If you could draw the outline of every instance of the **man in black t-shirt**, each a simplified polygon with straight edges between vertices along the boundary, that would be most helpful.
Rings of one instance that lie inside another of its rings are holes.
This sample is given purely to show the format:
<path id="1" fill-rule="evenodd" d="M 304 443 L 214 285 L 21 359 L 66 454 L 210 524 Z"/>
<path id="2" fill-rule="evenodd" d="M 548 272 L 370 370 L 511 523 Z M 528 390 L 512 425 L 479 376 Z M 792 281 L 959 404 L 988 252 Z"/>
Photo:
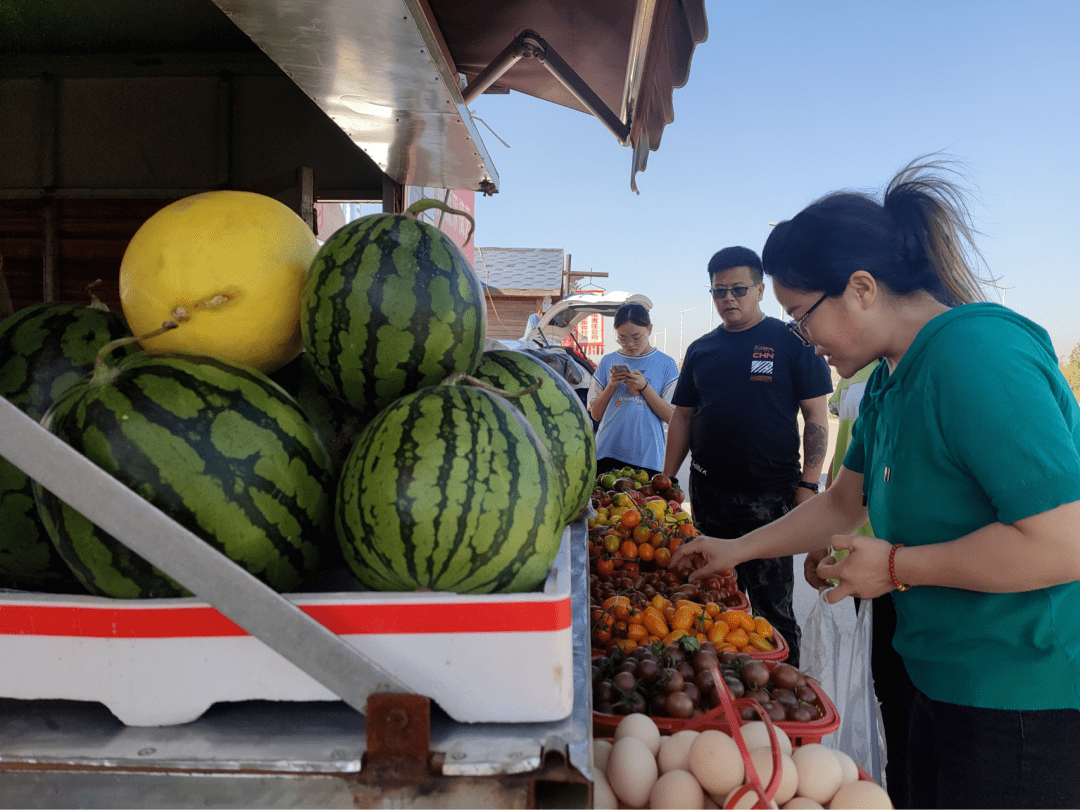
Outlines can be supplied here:
<path id="1" fill-rule="evenodd" d="M 782 321 L 765 316 L 760 307 L 764 290 L 761 260 L 755 252 L 743 247 L 728 247 L 713 256 L 708 266 L 711 294 L 722 321 L 721 327 L 693 342 L 687 350 L 672 401 L 675 410 L 669 424 L 663 472 L 673 476 L 690 452 L 690 497 L 695 523 L 703 534 L 726 538 L 738 537 L 772 521 L 817 492 L 828 448 L 827 398 L 833 389 L 827 363 L 799 340 Z M 740 586 L 747 593 L 754 611 L 766 617 L 788 642 L 792 650 L 787 661 L 798 667 L 801 634 L 792 607 L 794 576 L 791 556 L 746 562 L 735 568 Z M 797 418 L 801 412 L 804 424 L 801 461 Z"/>

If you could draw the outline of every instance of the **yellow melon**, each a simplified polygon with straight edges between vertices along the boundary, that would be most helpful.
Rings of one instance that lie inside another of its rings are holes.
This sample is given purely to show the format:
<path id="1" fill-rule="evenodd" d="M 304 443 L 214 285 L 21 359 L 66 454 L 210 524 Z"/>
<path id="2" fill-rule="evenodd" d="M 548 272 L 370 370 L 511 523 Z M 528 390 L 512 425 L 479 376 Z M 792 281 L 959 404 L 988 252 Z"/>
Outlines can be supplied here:
<path id="1" fill-rule="evenodd" d="M 299 318 L 302 284 L 319 246 L 314 234 L 297 214 L 278 200 L 256 193 L 226 190 L 201 193 L 173 202 L 150 217 L 137 231 L 127 247 L 121 263 L 119 285 L 123 312 L 134 335 L 145 335 L 159 329 L 166 320 L 179 323 L 176 329 L 140 341 L 148 353 L 177 351 L 232 359 L 270 374 L 297 356 L 302 348 Z"/>

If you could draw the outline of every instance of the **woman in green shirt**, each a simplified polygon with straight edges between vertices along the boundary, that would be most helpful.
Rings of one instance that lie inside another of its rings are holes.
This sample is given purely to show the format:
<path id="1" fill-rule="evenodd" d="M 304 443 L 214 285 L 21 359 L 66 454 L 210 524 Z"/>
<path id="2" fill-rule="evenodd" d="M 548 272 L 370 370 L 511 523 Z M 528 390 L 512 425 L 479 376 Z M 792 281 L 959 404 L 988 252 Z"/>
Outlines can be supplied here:
<path id="1" fill-rule="evenodd" d="M 881 202 L 855 192 L 828 195 L 772 230 L 763 252 L 764 272 L 772 278 L 775 297 L 794 319 L 790 328 L 846 377 L 876 358 L 883 360 L 870 378 L 847 454 L 832 486 L 771 525 L 734 540 L 701 537 L 679 547 L 671 565 L 694 569 L 693 580 L 750 559 L 813 551 L 829 544 L 850 553 L 841 561 L 822 560 L 817 574 L 840 582 L 827 596 L 832 603 L 851 595 L 869 599 L 891 592 L 898 617 L 894 643 L 917 690 L 910 717 L 909 796 L 913 807 L 1080 807 L 1080 557 L 1080 408 L 1061 374 L 1049 336 L 1041 327 L 1001 306 L 986 303 L 968 257 L 976 256 L 962 193 L 941 175 L 947 164 L 928 161 L 909 165 L 892 180 Z M 870 517 L 875 537 L 850 534 Z"/>

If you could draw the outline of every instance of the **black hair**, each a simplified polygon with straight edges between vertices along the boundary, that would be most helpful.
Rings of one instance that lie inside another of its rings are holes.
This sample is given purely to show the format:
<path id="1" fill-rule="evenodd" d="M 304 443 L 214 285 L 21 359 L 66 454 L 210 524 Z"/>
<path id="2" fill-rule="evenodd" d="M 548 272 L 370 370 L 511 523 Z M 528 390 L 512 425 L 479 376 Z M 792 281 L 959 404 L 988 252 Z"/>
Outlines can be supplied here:
<path id="1" fill-rule="evenodd" d="M 751 269 L 751 279 L 754 284 L 761 284 L 763 277 L 763 262 L 756 252 L 748 248 L 740 246 L 733 246 L 722 249 L 713 255 L 708 264 L 708 272 L 711 283 L 713 275 L 732 268 L 745 266 Z"/>
<path id="2" fill-rule="evenodd" d="M 628 322 L 644 327 L 648 327 L 652 325 L 648 309 L 641 304 L 637 303 L 628 303 L 619 307 L 614 316 L 613 321 L 613 328 L 618 328 Z"/>
<path id="3" fill-rule="evenodd" d="M 984 282 L 973 269 L 982 259 L 975 245 L 973 229 L 962 189 L 942 176 L 942 172 L 960 174 L 945 161 L 926 157 L 910 162 L 890 182 L 880 203 L 866 193 L 836 192 L 814 202 L 790 220 L 777 224 L 766 242 L 762 255 L 766 273 L 787 288 L 805 291 L 822 291 L 831 295 L 841 295 L 854 271 L 864 270 L 899 296 L 923 289 L 948 306 L 987 299 L 980 285 Z"/>

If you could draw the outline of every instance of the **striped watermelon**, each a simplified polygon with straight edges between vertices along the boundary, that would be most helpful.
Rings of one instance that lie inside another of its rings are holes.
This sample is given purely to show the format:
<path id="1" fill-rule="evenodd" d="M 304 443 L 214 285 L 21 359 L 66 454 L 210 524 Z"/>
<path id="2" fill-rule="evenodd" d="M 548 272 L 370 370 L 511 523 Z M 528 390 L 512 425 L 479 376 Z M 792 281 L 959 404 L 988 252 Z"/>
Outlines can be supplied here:
<path id="1" fill-rule="evenodd" d="M 320 563 L 320 544 L 331 537 L 332 478 L 328 453 L 296 402 L 260 372 L 229 361 L 191 355 L 138 355 L 96 370 L 92 377 L 65 392 L 42 421 L 49 429 L 88 458 L 275 589 L 287 592 Z M 92 593 L 114 597 L 171 597 L 187 595 L 186 590 L 38 485 L 36 489 L 41 513 L 63 558 Z"/>
<path id="2" fill-rule="evenodd" d="M 347 460 L 339 482 L 335 512 L 336 527 L 347 564 L 362 583 L 376 590 L 412 591 L 419 588 L 464 593 L 517 592 L 533 589 L 545 579 L 560 543 L 562 528 L 557 478 L 548 452 L 528 422 L 502 397 L 474 387 L 439 384 L 404 396 L 378 414 L 362 433 Z"/>
<path id="3" fill-rule="evenodd" d="M 592 424 L 575 392 L 565 380 L 546 365 L 521 352 L 506 350 L 484 351 L 480 364 L 471 375 L 507 393 L 514 394 L 527 390 L 539 380 L 540 386 L 537 390 L 518 396 L 507 397 L 508 401 L 524 414 L 551 452 L 562 488 L 565 505 L 562 516 L 565 523 L 574 520 L 588 504 L 596 475 L 596 447 Z"/>
<path id="4" fill-rule="evenodd" d="M 357 219 L 335 232 L 316 254 L 304 287 L 300 326 L 305 348 L 323 385 L 368 418 L 403 395 L 438 383 L 452 373 L 472 371 L 480 360 L 486 332 L 486 307 L 480 282 L 457 245 L 437 228 L 405 215 L 377 214 Z"/>
<path id="5" fill-rule="evenodd" d="M 87 306 L 60 304 L 39 304 L 24 308 L 0 323 L 0 395 L 35 419 L 40 419 L 60 395 L 92 370 L 97 353 L 106 343 L 131 335 L 122 317 L 99 302 Z M 58 555 L 38 515 L 30 479 L 5 459 L 0 460 L 0 587 L 58 592 L 83 591 L 81 586 Z M 117 348 L 117 356 L 134 352 L 137 346 Z"/>

